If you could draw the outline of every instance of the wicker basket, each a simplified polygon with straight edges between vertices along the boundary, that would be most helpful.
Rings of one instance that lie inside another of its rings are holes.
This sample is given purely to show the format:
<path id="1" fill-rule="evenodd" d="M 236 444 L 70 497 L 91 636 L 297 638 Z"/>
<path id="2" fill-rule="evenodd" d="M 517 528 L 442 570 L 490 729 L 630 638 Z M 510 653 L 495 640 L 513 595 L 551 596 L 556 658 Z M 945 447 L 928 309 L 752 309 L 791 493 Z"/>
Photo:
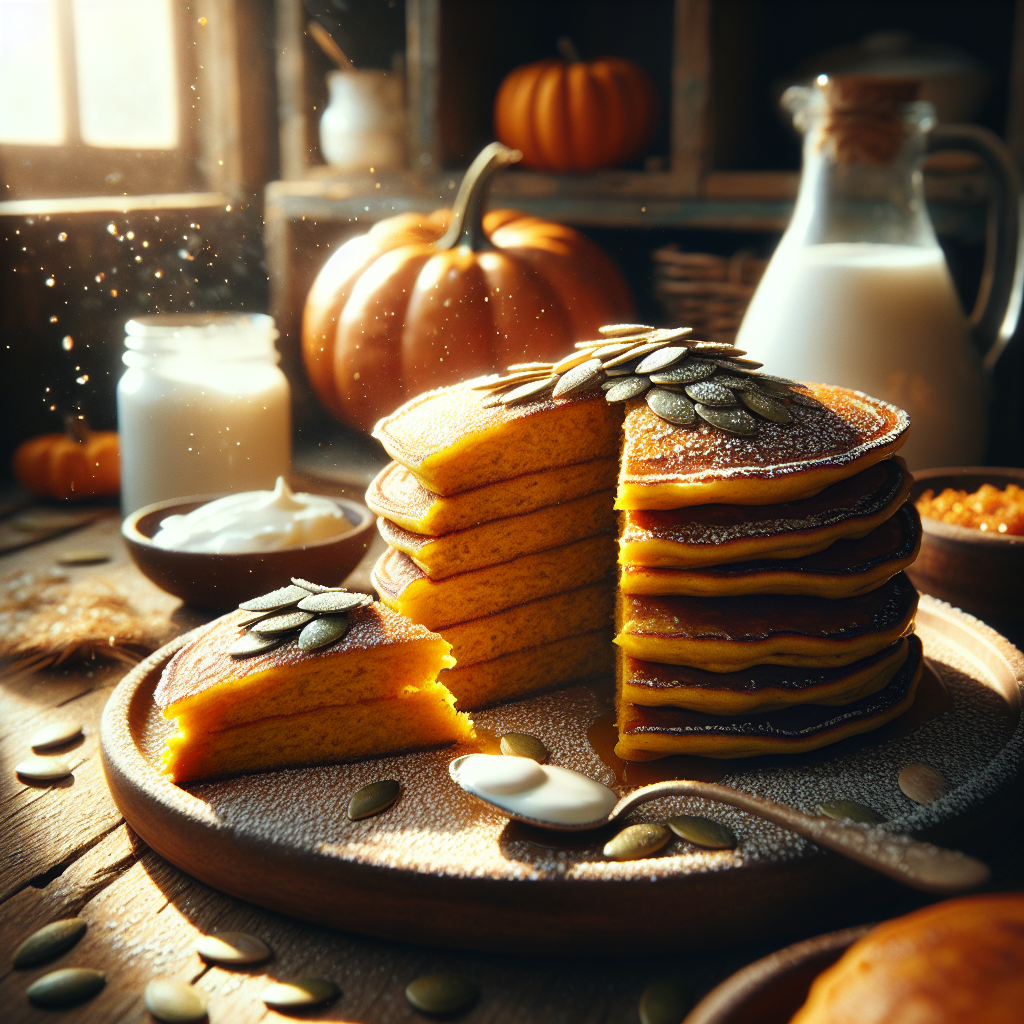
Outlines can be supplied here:
<path id="1" fill-rule="evenodd" d="M 695 335 L 707 340 L 730 342 L 734 340 L 747 307 L 768 262 L 754 257 L 750 250 L 741 250 L 729 258 L 709 254 L 681 252 L 674 243 L 653 251 L 654 271 L 654 295 L 659 302 L 669 323 L 691 326 Z"/>

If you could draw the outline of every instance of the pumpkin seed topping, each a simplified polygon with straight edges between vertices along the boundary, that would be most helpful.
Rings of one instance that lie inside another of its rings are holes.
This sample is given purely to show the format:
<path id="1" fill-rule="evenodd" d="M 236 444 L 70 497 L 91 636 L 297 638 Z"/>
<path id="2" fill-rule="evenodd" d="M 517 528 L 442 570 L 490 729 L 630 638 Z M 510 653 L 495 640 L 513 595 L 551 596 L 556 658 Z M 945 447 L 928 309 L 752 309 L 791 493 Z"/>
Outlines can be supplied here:
<path id="1" fill-rule="evenodd" d="M 589 352 L 585 350 L 575 352 L 565 357 L 553 365 L 550 372 L 554 374 L 562 374 L 595 357 Z"/>
<path id="2" fill-rule="evenodd" d="M 669 978 L 653 982 L 642 993 L 638 1007 L 640 1024 L 679 1024 L 693 1004 L 693 999 L 688 991 L 679 983 Z"/>
<path id="3" fill-rule="evenodd" d="M 697 382 L 713 376 L 716 371 L 716 364 L 709 361 L 690 357 L 682 364 L 667 370 L 650 374 L 652 382 L 658 384 L 667 384 L 671 383 L 686 384 Z"/>
<path id="4" fill-rule="evenodd" d="M 819 813 L 837 820 L 842 820 L 846 819 L 865 824 L 880 824 L 883 819 L 873 810 L 865 805 L 855 801 L 847 800 L 830 800 L 818 803 L 817 808 Z"/>
<path id="5" fill-rule="evenodd" d="M 685 392 L 693 401 L 716 407 L 732 407 L 738 404 L 736 397 L 730 389 L 712 380 L 704 380 L 685 386 Z"/>
<path id="6" fill-rule="evenodd" d="M 515 388 L 500 397 L 500 404 L 505 405 L 516 404 L 531 399 L 536 399 L 548 392 L 557 383 L 557 378 L 548 376 L 542 379 L 530 381 Z"/>
<path id="7" fill-rule="evenodd" d="M 67 744 L 81 736 L 83 728 L 81 722 L 70 720 L 59 721 L 43 727 L 33 734 L 28 742 L 34 751 L 46 750 Z"/>
<path id="8" fill-rule="evenodd" d="M 253 599 L 248 600 L 238 605 L 241 610 L 259 612 L 282 610 L 297 605 L 299 601 L 308 596 L 310 591 L 300 586 L 293 584 Z"/>
<path id="9" fill-rule="evenodd" d="M 144 992 L 144 1005 L 153 1017 L 166 1024 L 193 1024 L 206 1018 L 206 1003 L 205 996 L 190 984 L 166 978 L 156 978 L 149 982 Z"/>
<path id="10" fill-rule="evenodd" d="M 737 845 L 737 838 L 731 830 L 717 821 L 702 816 L 680 815 L 669 820 L 666 824 L 675 835 L 695 845 L 710 849 L 734 849 Z"/>
<path id="11" fill-rule="evenodd" d="M 670 841 L 672 833 L 663 825 L 656 823 L 642 823 L 629 826 L 622 830 L 604 846 L 603 853 L 606 858 L 621 861 L 640 859 L 650 856 L 662 849 Z"/>
<path id="12" fill-rule="evenodd" d="M 64 968 L 44 975 L 31 984 L 26 993 L 30 1002 L 37 1006 L 45 1008 L 64 1008 L 79 1005 L 97 994 L 105 986 L 105 975 L 97 970 L 86 968 Z"/>
<path id="13" fill-rule="evenodd" d="M 633 375 L 635 374 L 636 360 L 631 360 L 627 363 L 623 364 L 605 370 L 605 376 L 611 379 Z"/>
<path id="14" fill-rule="evenodd" d="M 479 997 L 479 991 L 473 983 L 456 975 L 438 973 L 425 975 L 414 980 L 406 987 L 405 995 L 411 1005 L 422 1012 L 432 1014 L 452 1014 L 466 1008 Z"/>
<path id="15" fill-rule="evenodd" d="M 640 396 L 650 389 L 651 385 L 649 378 L 639 376 L 631 376 L 616 382 L 606 391 L 606 401 L 611 402 L 622 402 Z"/>
<path id="16" fill-rule="evenodd" d="M 261 999 L 270 1008 L 282 1011 L 295 1010 L 324 1004 L 336 998 L 340 993 L 340 989 L 335 983 L 325 979 L 313 978 L 303 978 L 288 982 L 279 982 L 271 985 L 261 993 Z"/>
<path id="17" fill-rule="evenodd" d="M 654 330 L 650 327 L 645 325 L 635 324 L 617 324 L 613 325 L 608 325 L 598 328 L 598 332 L 602 337 L 607 338 L 619 337 L 624 335 L 638 333 L 646 333 Z"/>
<path id="18" fill-rule="evenodd" d="M 647 392 L 646 399 L 648 405 L 657 416 L 671 423 L 683 426 L 690 426 L 696 422 L 696 415 L 693 403 L 685 395 L 658 387 Z"/>
<path id="19" fill-rule="evenodd" d="M 643 358 L 636 368 L 637 373 L 646 374 L 658 372 L 676 364 L 688 357 L 689 349 L 684 346 L 667 346 L 649 354 Z"/>
<path id="20" fill-rule="evenodd" d="M 343 587 L 331 587 L 313 583 L 309 581 L 299 578 L 291 578 L 292 584 L 314 594 L 343 591 Z"/>
<path id="21" fill-rule="evenodd" d="M 541 740 L 529 734 L 517 733 L 506 733 L 500 737 L 500 745 L 501 753 L 507 756 L 527 757 L 539 763 L 544 763 L 548 757 L 547 749 Z"/>
<path id="22" fill-rule="evenodd" d="M 65 777 L 72 774 L 72 768 L 64 757 L 58 756 L 32 755 L 16 765 L 15 770 L 16 774 L 32 781 L 51 781 Z"/>
<path id="23" fill-rule="evenodd" d="M 551 372 L 553 364 L 540 362 L 532 362 L 510 365 L 507 369 L 510 373 L 514 372 L 531 371 L 538 371 Z"/>
<path id="24" fill-rule="evenodd" d="M 601 371 L 602 367 L 600 360 L 590 359 L 578 365 L 560 377 L 552 393 L 554 398 L 564 397 L 584 391 L 602 379 Z"/>
<path id="25" fill-rule="evenodd" d="M 251 631 L 263 636 L 268 636 L 280 633 L 286 633 L 303 626 L 315 617 L 312 612 L 298 611 L 292 611 L 287 613 L 270 617 L 259 621 L 250 627 Z"/>
<path id="26" fill-rule="evenodd" d="M 339 592 L 330 592 L 322 594 L 316 594 L 302 600 L 298 606 L 299 611 L 317 613 L 342 613 L 356 608 L 368 606 L 373 601 L 369 596 L 361 593 Z"/>
<path id="27" fill-rule="evenodd" d="M 322 615 L 304 626 L 297 639 L 297 646 L 302 650 L 308 651 L 315 650 L 333 643 L 339 640 L 347 633 L 349 626 L 348 616 L 343 614 Z"/>
<path id="28" fill-rule="evenodd" d="M 249 632 L 240 637 L 227 651 L 230 656 L 236 658 L 250 657 L 265 652 L 282 644 L 285 639 L 283 635 L 271 636 L 265 636 L 255 633 Z"/>
<path id="29" fill-rule="evenodd" d="M 605 369 L 609 369 L 629 361 L 643 357 L 667 346 L 667 341 L 646 341 L 641 344 L 633 347 L 625 352 L 606 361 L 602 364 Z"/>
<path id="30" fill-rule="evenodd" d="M 791 422 L 791 416 L 784 402 L 753 390 L 740 391 L 739 398 L 748 409 L 774 422 L 783 423 Z"/>
<path id="31" fill-rule="evenodd" d="M 74 946 L 87 931 L 87 922 L 81 918 L 70 918 L 51 923 L 39 929 L 23 940 L 14 952 L 12 963 L 15 968 L 26 968 L 40 965 L 54 959 Z"/>
<path id="32" fill-rule="evenodd" d="M 948 787 L 945 777 L 937 770 L 931 766 L 923 763 L 914 763 L 904 767 L 899 773 L 898 784 L 902 792 L 910 799 L 919 804 L 928 804 L 938 799 L 947 792 Z"/>
<path id="33" fill-rule="evenodd" d="M 399 782 L 389 779 L 366 785 L 357 790 L 351 798 L 348 807 L 348 816 L 350 820 L 356 821 L 379 814 L 391 807 L 399 797 L 401 788 Z"/>
<path id="34" fill-rule="evenodd" d="M 758 429 L 757 420 L 746 411 L 736 408 L 728 408 L 714 407 L 701 403 L 696 403 L 694 407 L 697 414 L 706 422 L 726 432 L 744 436 L 755 436 Z"/>
<path id="35" fill-rule="evenodd" d="M 200 936 L 195 945 L 196 951 L 203 960 L 223 965 L 238 965 L 259 963 L 269 959 L 271 952 L 269 947 L 260 939 L 250 934 L 238 931 L 227 931 Z"/>

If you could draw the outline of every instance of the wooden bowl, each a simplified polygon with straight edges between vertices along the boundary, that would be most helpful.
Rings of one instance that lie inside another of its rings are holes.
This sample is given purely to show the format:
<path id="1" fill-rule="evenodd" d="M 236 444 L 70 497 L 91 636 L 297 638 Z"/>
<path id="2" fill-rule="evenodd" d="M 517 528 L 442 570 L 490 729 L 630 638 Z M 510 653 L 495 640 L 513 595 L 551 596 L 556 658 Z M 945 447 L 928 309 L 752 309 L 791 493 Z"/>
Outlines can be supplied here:
<path id="1" fill-rule="evenodd" d="M 782 949 L 741 969 L 706 995 L 684 1020 L 682 1024 L 787 1024 L 806 999 L 811 985 L 817 975 L 834 964 L 851 945 L 875 926 L 868 924 L 822 935 Z"/>
<path id="2" fill-rule="evenodd" d="M 162 520 L 171 515 L 184 514 L 223 495 L 204 495 L 171 499 L 139 508 L 123 522 L 121 531 L 135 564 L 156 585 L 196 608 L 221 611 L 233 608 L 243 601 L 289 583 L 291 577 L 301 577 L 326 585 L 339 585 L 359 563 L 370 544 L 375 517 L 366 506 L 349 499 L 332 496 L 352 528 L 337 536 L 313 543 L 264 552 L 217 554 L 176 551 L 158 547 L 151 542 Z"/>
<path id="3" fill-rule="evenodd" d="M 917 588 L 982 618 L 1016 624 L 1024 621 L 1024 537 L 991 533 L 922 517 L 923 535 L 920 555 L 906 571 Z M 927 489 L 939 494 L 946 487 L 973 492 L 986 482 L 1002 489 L 1011 483 L 1024 487 L 1024 468 L 961 467 L 929 469 L 916 474 L 909 498 L 913 502 Z"/>

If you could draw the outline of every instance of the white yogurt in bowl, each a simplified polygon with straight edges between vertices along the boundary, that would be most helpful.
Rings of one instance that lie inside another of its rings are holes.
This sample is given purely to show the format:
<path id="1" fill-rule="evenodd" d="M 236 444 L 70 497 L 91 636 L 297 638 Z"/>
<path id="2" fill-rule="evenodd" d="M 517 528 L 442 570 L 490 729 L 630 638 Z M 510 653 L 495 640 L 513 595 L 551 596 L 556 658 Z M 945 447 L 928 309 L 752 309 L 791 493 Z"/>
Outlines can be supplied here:
<path id="1" fill-rule="evenodd" d="M 327 497 L 292 491 L 282 476 L 278 477 L 273 491 L 250 491 L 226 496 L 207 503 L 187 513 L 165 517 L 152 538 L 152 544 L 163 549 L 187 552 L 217 554 L 253 553 L 278 550 L 297 545 L 305 545 L 329 539 L 350 531 L 353 526 L 337 502 Z"/>

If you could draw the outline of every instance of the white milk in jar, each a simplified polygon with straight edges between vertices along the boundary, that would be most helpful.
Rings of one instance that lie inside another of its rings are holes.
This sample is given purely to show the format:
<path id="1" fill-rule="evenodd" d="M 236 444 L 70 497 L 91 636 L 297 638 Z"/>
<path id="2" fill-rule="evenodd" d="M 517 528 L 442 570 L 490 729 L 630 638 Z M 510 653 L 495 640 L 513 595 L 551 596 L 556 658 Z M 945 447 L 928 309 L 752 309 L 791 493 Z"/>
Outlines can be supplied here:
<path id="1" fill-rule="evenodd" d="M 968 330 L 941 248 L 866 242 L 838 242 L 782 247 L 766 272 L 742 323 L 735 343 L 765 363 L 768 372 L 801 380 L 839 384 L 891 402 L 911 412 L 912 428 L 903 455 L 914 468 L 975 460 L 984 440 L 984 400 L 979 388 L 980 363 L 969 345 Z"/>
<path id="2" fill-rule="evenodd" d="M 156 501 L 189 495 L 273 489 L 276 479 L 289 472 L 291 453 L 290 392 L 287 380 L 277 365 L 279 357 L 274 345 L 277 334 L 272 317 L 261 314 L 212 313 L 158 315 L 138 318 L 126 324 L 124 363 L 128 368 L 118 383 L 117 398 L 121 456 L 121 502 L 123 515 Z"/>

